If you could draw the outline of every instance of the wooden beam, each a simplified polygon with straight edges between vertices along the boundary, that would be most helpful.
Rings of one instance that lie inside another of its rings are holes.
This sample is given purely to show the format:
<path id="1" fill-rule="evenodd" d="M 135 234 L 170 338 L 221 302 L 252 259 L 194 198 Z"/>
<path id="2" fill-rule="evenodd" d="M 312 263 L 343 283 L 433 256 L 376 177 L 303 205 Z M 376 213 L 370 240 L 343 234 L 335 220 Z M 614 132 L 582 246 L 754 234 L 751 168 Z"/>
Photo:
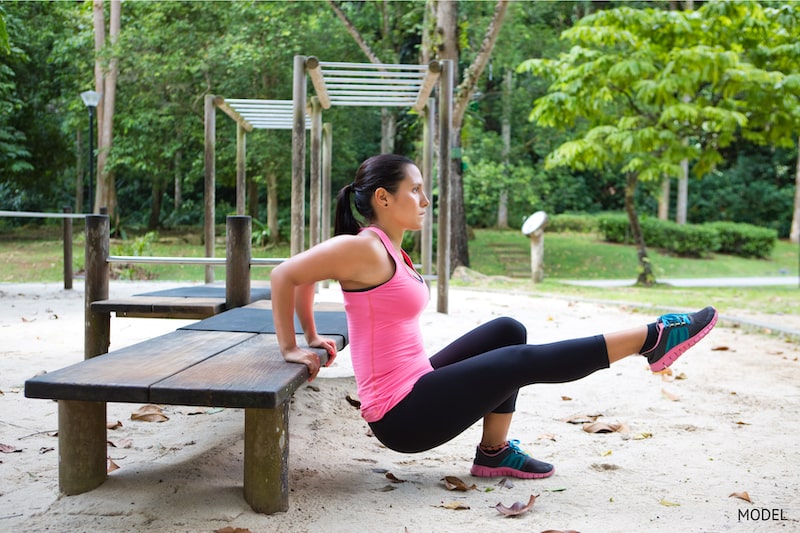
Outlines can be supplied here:
<path id="1" fill-rule="evenodd" d="M 215 96 L 213 100 L 215 106 L 222 110 L 226 114 L 249 133 L 254 129 L 253 125 L 227 104 L 224 98 L 220 96 Z"/>
<path id="2" fill-rule="evenodd" d="M 305 68 L 311 79 L 316 94 L 323 109 L 328 109 L 331 107 L 331 103 L 318 58 L 311 56 L 305 60 Z"/>
<path id="3" fill-rule="evenodd" d="M 422 113 L 426 105 L 432 91 L 439 78 L 441 70 L 441 63 L 438 61 L 433 61 L 429 63 L 428 70 L 421 86 L 413 107 L 418 112 Z"/>

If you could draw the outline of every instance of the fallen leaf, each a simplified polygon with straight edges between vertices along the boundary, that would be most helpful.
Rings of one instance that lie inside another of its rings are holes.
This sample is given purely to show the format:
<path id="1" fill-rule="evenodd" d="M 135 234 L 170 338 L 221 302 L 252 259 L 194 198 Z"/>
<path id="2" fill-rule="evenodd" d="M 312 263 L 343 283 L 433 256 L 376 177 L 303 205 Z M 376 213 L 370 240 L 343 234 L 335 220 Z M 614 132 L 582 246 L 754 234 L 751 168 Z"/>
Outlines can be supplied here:
<path id="1" fill-rule="evenodd" d="M 107 456 L 107 473 L 109 473 L 115 470 L 121 468 L 111 459 L 110 455 L 108 458 Z"/>
<path id="2" fill-rule="evenodd" d="M 506 478 L 502 478 L 497 484 L 499 487 L 504 488 L 510 489 L 514 487 L 514 484 L 510 479 Z"/>
<path id="3" fill-rule="evenodd" d="M 661 499 L 659 503 L 663 506 L 670 507 L 676 507 L 681 505 L 681 504 L 674 502 L 669 501 L 665 499 Z"/>
<path id="4" fill-rule="evenodd" d="M 497 511 L 505 516 L 518 516 L 531 510 L 538 495 L 531 495 L 527 504 L 520 502 L 516 502 L 509 507 L 499 502 L 495 507 Z"/>
<path id="5" fill-rule="evenodd" d="M 541 435 L 536 438 L 539 440 L 549 440 L 555 442 L 556 440 L 555 434 L 547 433 Z"/>
<path id="6" fill-rule="evenodd" d="M 662 370 L 653 372 L 655 374 L 663 376 L 671 376 L 673 375 L 673 371 L 671 368 L 667 368 Z"/>
<path id="7" fill-rule="evenodd" d="M 684 380 L 688 379 L 687 375 L 683 372 L 682 372 L 675 376 L 676 381 L 677 380 Z"/>
<path id="8" fill-rule="evenodd" d="M 564 487 L 559 487 L 555 488 L 543 489 L 544 490 L 547 492 L 562 492 L 568 490 Z"/>
<path id="9" fill-rule="evenodd" d="M 131 420 L 135 420 L 149 422 L 163 422 L 169 420 L 167 416 L 163 414 L 163 410 L 157 406 L 150 403 L 139 408 L 138 410 L 131 414 Z"/>
<path id="10" fill-rule="evenodd" d="M 729 495 L 729 497 L 735 497 L 741 499 L 750 503 L 752 503 L 752 499 L 751 501 L 749 494 L 745 491 L 741 491 L 743 492 L 735 492 Z"/>
<path id="11" fill-rule="evenodd" d="M 601 456 L 609 456 L 613 454 L 613 451 L 611 450 L 607 450 L 603 452 L 602 451 Z"/>
<path id="12" fill-rule="evenodd" d="M 107 422 L 106 428 L 110 430 L 114 430 L 119 428 L 123 426 L 123 425 L 120 420 L 115 422 Z"/>
<path id="13" fill-rule="evenodd" d="M 25 323 L 30 323 L 35 321 L 37 319 L 28 319 L 24 317 L 22 317 L 22 322 Z"/>
<path id="14" fill-rule="evenodd" d="M 0 452 L 5 453 L 15 453 L 20 452 L 23 450 L 13 446 L 0 443 Z"/>
<path id="15" fill-rule="evenodd" d="M 442 502 L 439 507 L 452 510 L 467 510 L 471 508 L 465 503 L 457 501 L 447 502 L 449 503 Z"/>
<path id="16" fill-rule="evenodd" d="M 588 423 L 583 425 L 583 431 L 590 433 L 608 433 L 617 432 L 624 433 L 629 431 L 629 429 L 625 424 L 618 422 L 614 422 L 594 421 L 596 422 Z"/>
<path id="17" fill-rule="evenodd" d="M 477 490 L 477 486 L 475 484 L 468 486 L 464 481 L 457 477 L 451 476 L 447 476 L 443 479 L 446 490 L 454 491 L 452 490 L 465 492 L 471 490 Z"/>
<path id="18" fill-rule="evenodd" d="M 633 437 L 634 440 L 643 440 L 651 438 L 653 436 L 652 433 L 648 432 L 643 432 L 638 434 Z"/>
<path id="19" fill-rule="evenodd" d="M 603 415 L 599 414 L 592 415 L 578 414 L 560 420 L 572 424 L 584 424 L 595 421 Z"/>
<path id="20" fill-rule="evenodd" d="M 542 533 L 579 533 L 578 531 L 574 530 L 546 530 L 541 532 Z"/>
<path id="21" fill-rule="evenodd" d="M 571 401 L 572 399 L 572 398 L 568 396 L 564 396 L 562 395 L 561 397 L 562 401 Z"/>
<path id="22" fill-rule="evenodd" d="M 715 346 L 710 349 L 713 351 L 727 351 L 731 349 L 727 346 Z"/>
<path id="23" fill-rule="evenodd" d="M 667 399 L 671 401 L 676 401 L 680 400 L 678 396 L 662 388 L 661 392 L 663 396 Z"/>
<path id="24" fill-rule="evenodd" d="M 395 475 L 390 472 L 385 473 L 385 477 L 389 480 L 394 483 L 403 483 L 406 481 L 396 477 Z"/>
<path id="25" fill-rule="evenodd" d="M 249 529 L 245 528 L 240 528 L 236 527 L 236 528 L 230 526 L 226 526 L 226 527 L 219 529 L 215 530 L 214 533 L 251 533 Z"/>
<path id="26" fill-rule="evenodd" d="M 54 451 L 55 448 L 51 447 L 43 447 L 39 449 L 39 454 L 42 454 Z"/>
<path id="27" fill-rule="evenodd" d="M 350 405 L 360 410 L 361 404 L 360 400 L 353 398 L 349 393 L 347 396 L 346 394 L 346 399 Z"/>
<path id="28" fill-rule="evenodd" d="M 739 425 L 750 425 L 752 424 L 742 421 L 737 421 L 736 424 Z"/>

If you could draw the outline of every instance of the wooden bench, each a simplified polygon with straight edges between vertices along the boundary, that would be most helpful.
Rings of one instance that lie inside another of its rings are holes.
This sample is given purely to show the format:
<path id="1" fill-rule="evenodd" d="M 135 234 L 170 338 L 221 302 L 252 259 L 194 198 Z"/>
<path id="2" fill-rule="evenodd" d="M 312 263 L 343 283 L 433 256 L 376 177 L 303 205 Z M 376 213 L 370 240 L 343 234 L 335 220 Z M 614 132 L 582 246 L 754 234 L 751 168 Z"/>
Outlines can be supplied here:
<path id="1" fill-rule="evenodd" d="M 139 294 L 128 297 L 99 300 L 91 302 L 90 307 L 93 313 L 114 313 L 116 317 L 143 318 L 204 319 L 221 313 L 229 309 L 226 301 L 225 286 L 218 284 L 206 284 L 168 289 Z M 272 296 L 268 285 L 262 287 L 253 285 L 250 289 L 250 302 L 268 299 Z"/>
<path id="2" fill-rule="evenodd" d="M 103 483 L 107 477 L 106 402 L 118 402 L 244 408 L 244 498 L 255 511 L 268 514 L 288 510 L 288 399 L 309 378 L 305 365 L 284 362 L 272 326 L 270 301 L 259 302 L 231 310 L 167 334 L 29 379 L 25 384 L 25 397 L 58 400 L 59 454 L 59 488 L 67 495 L 90 491 Z M 314 307 L 318 331 L 337 340 L 338 349 L 344 348 L 348 341 L 345 315 L 340 304 L 320 304 Z M 328 355 L 322 350 L 316 350 L 324 363 Z M 300 333 L 297 342 L 304 343 Z"/>

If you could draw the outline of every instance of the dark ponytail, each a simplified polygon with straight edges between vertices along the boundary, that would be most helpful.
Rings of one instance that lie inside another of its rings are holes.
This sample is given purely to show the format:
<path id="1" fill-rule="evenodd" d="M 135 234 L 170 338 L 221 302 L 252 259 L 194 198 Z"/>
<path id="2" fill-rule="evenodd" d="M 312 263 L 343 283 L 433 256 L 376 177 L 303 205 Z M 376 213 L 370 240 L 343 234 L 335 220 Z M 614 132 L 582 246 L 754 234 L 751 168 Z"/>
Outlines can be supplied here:
<path id="1" fill-rule="evenodd" d="M 413 161 L 401 155 L 389 154 L 383 154 L 366 159 L 357 170 L 354 181 L 340 189 L 336 199 L 334 235 L 349 234 L 356 235 L 362 226 L 370 224 L 374 217 L 374 211 L 371 201 L 375 191 L 381 187 L 391 194 L 396 193 L 400 183 L 406 176 L 406 166 L 415 165 Z M 354 204 L 357 212 L 364 219 L 363 223 L 356 218 L 351 205 Z M 351 193 L 354 198 L 351 204 Z"/>

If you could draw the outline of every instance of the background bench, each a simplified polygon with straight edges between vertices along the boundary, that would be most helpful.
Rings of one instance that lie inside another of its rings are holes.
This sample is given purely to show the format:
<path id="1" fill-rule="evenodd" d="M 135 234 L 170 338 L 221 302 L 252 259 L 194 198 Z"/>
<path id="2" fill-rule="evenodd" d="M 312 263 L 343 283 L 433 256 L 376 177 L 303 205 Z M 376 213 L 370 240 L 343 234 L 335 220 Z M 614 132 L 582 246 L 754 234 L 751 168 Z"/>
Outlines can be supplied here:
<path id="1" fill-rule="evenodd" d="M 231 310 L 164 335 L 27 380 L 25 386 L 25 397 L 58 400 L 59 452 L 59 488 L 66 494 L 80 494 L 100 486 L 107 478 L 106 402 L 118 402 L 244 408 L 244 498 L 256 512 L 271 513 L 288 510 L 288 399 L 309 378 L 306 365 L 284 362 L 274 332 L 270 302 L 262 300 L 251 305 Z M 315 317 L 319 333 L 336 339 L 338 348 L 344 348 L 348 341 L 345 315 L 340 304 L 320 304 L 315 307 Z M 316 349 L 323 363 L 327 361 L 327 353 Z M 298 334 L 298 344 L 304 345 L 303 336 Z"/>

